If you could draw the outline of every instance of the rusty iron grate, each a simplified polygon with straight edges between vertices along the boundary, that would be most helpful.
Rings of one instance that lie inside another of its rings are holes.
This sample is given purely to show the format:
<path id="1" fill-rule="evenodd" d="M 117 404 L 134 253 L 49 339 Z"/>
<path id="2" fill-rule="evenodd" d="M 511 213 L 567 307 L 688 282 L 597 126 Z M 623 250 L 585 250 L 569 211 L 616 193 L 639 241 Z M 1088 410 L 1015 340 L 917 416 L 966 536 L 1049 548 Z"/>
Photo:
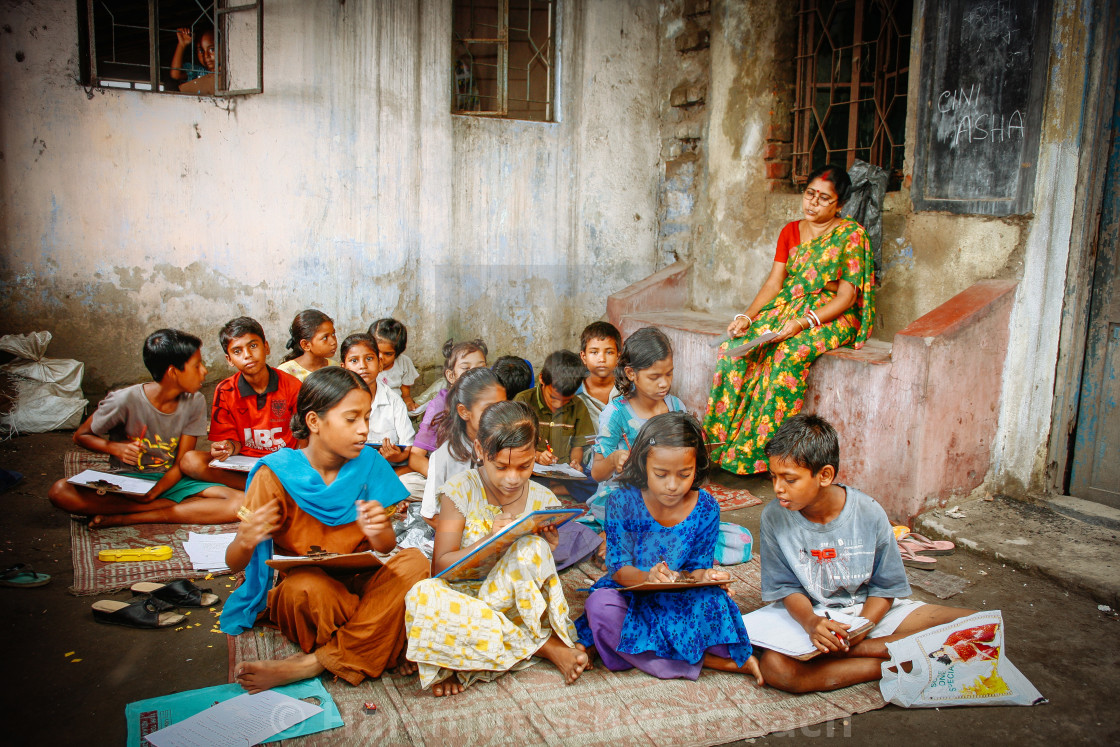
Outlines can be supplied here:
<path id="1" fill-rule="evenodd" d="M 857 158 L 885 169 L 891 174 L 891 189 L 897 189 L 903 166 L 913 0 L 799 0 L 792 166 L 793 182 L 803 184 L 812 170 L 827 163 L 842 163 L 849 168 Z"/>
<path id="2" fill-rule="evenodd" d="M 542 121 L 554 121 L 556 0 L 456 0 L 453 4 L 452 39 L 453 70 L 452 113 Z"/>

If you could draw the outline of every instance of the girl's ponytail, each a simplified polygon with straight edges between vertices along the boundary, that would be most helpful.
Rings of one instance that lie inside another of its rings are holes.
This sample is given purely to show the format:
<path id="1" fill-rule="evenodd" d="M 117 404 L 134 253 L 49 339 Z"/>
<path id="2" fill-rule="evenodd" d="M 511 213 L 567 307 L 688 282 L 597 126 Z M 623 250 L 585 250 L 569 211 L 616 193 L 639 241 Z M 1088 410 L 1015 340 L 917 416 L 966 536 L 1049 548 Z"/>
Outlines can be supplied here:
<path id="1" fill-rule="evenodd" d="M 305 340 L 311 340 L 320 326 L 325 323 L 333 323 L 332 319 L 324 313 L 315 309 L 307 309 L 297 314 L 293 320 L 290 329 L 290 337 L 286 344 L 288 352 L 284 358 L 284 362 L 297 358 L 304 353 L 300 343 Z"/>

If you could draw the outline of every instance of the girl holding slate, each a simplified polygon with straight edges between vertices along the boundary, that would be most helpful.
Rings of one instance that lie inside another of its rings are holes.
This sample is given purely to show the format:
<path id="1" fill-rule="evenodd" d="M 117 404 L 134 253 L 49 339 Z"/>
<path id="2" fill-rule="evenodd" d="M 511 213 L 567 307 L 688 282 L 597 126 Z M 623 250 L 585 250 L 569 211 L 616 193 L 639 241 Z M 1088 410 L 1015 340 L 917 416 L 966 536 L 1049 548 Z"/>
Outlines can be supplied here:
<path id="1" fill-rule="evenodd" d="M 482 580 L 450 582 L 436 577 L 419 583 L 406 594 L 407 658 L 419 665 L 422 687 L 432 687 L 435 696 L 455 694 L 476 681 L 490 681 L 505 672 L 531 666 L 534 654 L 551 660 L 571 684 L 590 665 L 587 653 L 575 643 L 575 632 L 552 555 L 559 541 L 554 527 L 516 540 Z M 438 574 L 479 547 L 526 513 L 561 506 L 553 492 L 530 480 L 535 460 L 538 419 L 527 405 L 516 402 L 496 402 L 483 411 L 472 446 L 478 467 L 461 473 L 442 485 L 431 572 Z"/>
<path id="2" fill-rule="evenodd" d="M 388 554 L 397 544 L 386 510 L 409 495 L 386 461 L 366 441 L 371 400 L 369 388 L 356 373 L 334 366 L 311 372 L 300 389 L 292 425 L 293 435 L 308 442 L 304 449 L 283 449 L 263 457 L 250 473 L 242 522 L 225 558 L 232 571 L 245 570 L 245 581 L 226 601 L 220 629 L 233 636 L 253 627 L 261 613 L 305 653 L 280 660 L 241 663 L 235 677 L 251 693 L 314 676 L 325 670 L 355 685 L 368 677 L 378 678 L 387 667 L 412 668 L 401 657 L 404 647 L 404 597 L 410 586 L 429 575 L 428 561 L 418 549 L 407 549 L 368 570 L 329 573 L 319 566 L 307 565 L 287 570 L 272 589 L 272 569 L 265 563 L 274 553 L 301 557 L 318 551 L 343 554 L 373 550 Z"/>
<path id="3" fill-rule="evenodd" d="M 710 494 L 698 488 L 710 466 L 700 424 L 687 412 L 672 412 L 654 416 L 640 429 L 620 477 L 621 487 L 610 495 L 605 522 L 607 539 L 607 574 L 596 583 L 586 603 L 586 614 L 576 622 L 580 640 L 590 652 L 593 646 L 608 669 L 617 671 L 636 667 L 656 677 L 697 679 L 702 667 L 753 674 L 759 686 L 764 683 L 739 610 L 723 587 L 711 585 L 660 591 L 624 591 L 625 587 L 658 583 L 730 581 L 730 574 L 712 569 L 719 526 L 719 506 Z"/>

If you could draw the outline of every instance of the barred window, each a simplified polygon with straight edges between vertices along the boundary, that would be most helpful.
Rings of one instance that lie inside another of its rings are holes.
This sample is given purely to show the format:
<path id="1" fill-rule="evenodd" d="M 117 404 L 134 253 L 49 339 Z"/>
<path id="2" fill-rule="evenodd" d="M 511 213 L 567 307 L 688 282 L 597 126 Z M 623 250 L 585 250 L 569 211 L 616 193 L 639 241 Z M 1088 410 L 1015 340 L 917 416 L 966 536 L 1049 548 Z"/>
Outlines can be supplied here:
<path id="1" fill-rule="evenodd" d="M 793 143 L 793 179 L 801 185 L 812 170 L 829 162 L 851 167 L 856 158 L 886 169 L 890 173 L 890 189 L 899 189 L 904 155 L 907 97 L 913 0 L 799 0 Z"/>
<path id="2" fill-rule="evenodd" d="M 453 71 L 452 113 L 543 121 L 555 121 L 555 56 L 556 0 L 453 0 Z"/>

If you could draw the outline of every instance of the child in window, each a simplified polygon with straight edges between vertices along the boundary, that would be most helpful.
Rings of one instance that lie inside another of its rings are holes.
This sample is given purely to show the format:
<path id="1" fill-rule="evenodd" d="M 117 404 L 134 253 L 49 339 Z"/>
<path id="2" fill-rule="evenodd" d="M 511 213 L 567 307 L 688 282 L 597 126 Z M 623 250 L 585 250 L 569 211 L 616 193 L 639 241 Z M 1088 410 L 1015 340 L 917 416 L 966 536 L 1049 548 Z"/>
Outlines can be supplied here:
<path id="1" fill-rule="evenodd" d="M 702 667 L 751 674 L 761 686 L 763 680 L 738 608 L 723 588 L 716 586 L 636 593 L 618 589 L 648 582 L 675 582 L 686 577 L 694 581 L 731 581 L 729 572 L 713 569 L 715 548 L 719 532 L 719 506 L 709 493 L 699 488 L 709 470 L 709 459 L 700 424 L 687 412 L 673 412 L 654 416 L 641 427 L 620 478 L 621 486 L 610 495 L 606 519 L 607 545 L 607 574 L 597 581 L 586 603 L 586 614 L 576 622 L 581 642 L 591 651 L 592 645 L 608 669 L 618 671 L 635 667 L 660 679 L 681 678 L 696 680 Z"/>
<path id="2" fill-rule="evenodd" d="M 401 658 L 405 643 L 404 595 L 413 584 L 429 575 L 429 561 L 416 549 L 405 549 L 387 559 L 381 568 L 353 573 L 331 573 L 312 565 L 283 572 L 272 589 L 272 570 L 265 564 L 275 551 L 294 556 L 308 555 L 315 548 L 340 554 L 364 551 L 391 552 L 397 544 L 386 510 L 408 495 L 383 458 L 365 442 L 372 399 L 364 381 L 353 372 L 334 367 L 312 372 L 300 389 L 293 433 L 308 444 L 303 450 L 284 449 L 264 457 L 251 472 L 246 507 L 252 514 L 241 523 L 225 557 L 231 570 L 245 570 L 245 581 L 225 603 L 221 630 L 232 636 L 252 628 L 261 612 L 304 652 L 287 659 L 243 662 L 235 673 L 236 681 L 252 693 L 318 675 L 325 670 L 355 686 L 367 678 L 378 678 L 386 669 L 400 667 L 405 674 L 416 670 Z"/>
<path id="3" fill-rule="evenodd" d="M 400 322 L 391 318 L 382 318 L 370 325 L 368 332 L 377 342 L 382 371 L 379 378 L 380 383 L 398 392 L 410 411 L 417 409 L 417 405 L 411 395 L 411 388 L 419 374 L 412 361 L 404 352 L 407 347 L 407 328 Z"/>
<path id="4" fill-rule="evenodd" d="M 322 312 L 314 309 L 307 309 L 296 315 L 290 328 L 290 337 L 286 346 L 289 351 L 284 360 L 277 368 L 295 377 L 302 382 L 311 372 L 327 366 L 337 366 L 338 362 L 331 358 L 337 351 L 337 341 L 333 320 Z"/>
<path id="5" fill-rule="evenodd" d="M 216 68 L 216 54 L 215 39 L 213 30 L 208 28 L 202 31 L 198 38 L 196 53 L 196 61 L 184 61 L 185 54 L 190 48 L 193 36 L 191 30 L 187 28 L 178 28 L 176 33 L 177 37 L 177 45 L 171 61 L 170 70 L 170 76 L 173 80 L 184 81 L 190 81 L 214 73 Z"/>
<path id="6" fill-rule="evenodd" d="M 219 483 L 244 491 L 247 473 L 208 466 L 213 459 L 224 460 L 239 454 L 249 457 L 260 457 L 282 448 L 295 448 L 297 442 L 290 429 L 291 418 L 294 413 L 300 382 L 293 376 L 268 366 L 267 360 L 270 350 L 262 327 L 255 319 L 242 316 L 229 321 L 219 333 L 219 342 L 225 352 L 227 361 L 238 372 L 218 384 L 214 394 L 209 431 L 210 451 L 192 450 L 186 453 L 182 461 L 182 471 L 189 478 Z"/>
<path id="7" fill-rule="evenodd" d="M 128 476 L 153 481 L 153 487 L 143 497 L 113 493 L 98 496 L 97 491 L 59 479 L 48 492 L 52 504 L 70 513 L 91 516 L 90 527 L 100 527 L 147 523 L 183 523 L 216 524 L 233 522 L 245 494 L 227 486 L 185 478 L 180 467 L 183 457 L 193 449 L 198 437 L 206 435 L 206 403 L 200 392 L 207 370 L 202 361 L 199 338 L 177 330 L 163 328 L 149 335 L 144 344 L 143 360 L 154 381 L 110 392 L 90 417 L 76 430 L 73 439 L 79 446 L 110 455 L 111 466 Z"/>
<path id="8" fill-rule="evenodd" d="M 767 650 L 760 659 L 761 670 L 768 684 L 791 693 L 830 690 L 881 678 L 881 662 L 890 658 L 885 644 L 969 614 L 974 611 L 927 604 L 907 598 L 911 592 L 892 526 L 883 508 L 870 497 L 852 487 L 835 482 L 839 464 L 838 436 L 830 423 L 815 415 L 798 415 L 785 420 L 765 447 L 776 498 L 763 509 L 761 520 L 761 580 L 763 601 L 779 604 L 802 626 L 822 655 L 804 662 Z M 849 637 L 847 625 L 829 619 L 829 610 L 864 617 L 876 625 L 867 632 Z"/>

